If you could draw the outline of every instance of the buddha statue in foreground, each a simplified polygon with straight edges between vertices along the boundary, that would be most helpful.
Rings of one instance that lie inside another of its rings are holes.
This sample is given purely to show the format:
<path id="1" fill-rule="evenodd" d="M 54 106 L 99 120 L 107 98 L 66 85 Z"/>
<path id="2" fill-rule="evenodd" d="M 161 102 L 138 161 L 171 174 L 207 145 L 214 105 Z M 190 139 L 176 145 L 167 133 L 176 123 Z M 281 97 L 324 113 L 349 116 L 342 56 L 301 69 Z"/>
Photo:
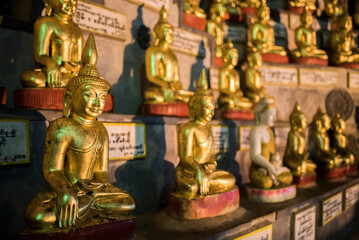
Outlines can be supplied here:
<path id="1" fill-rule="evenodd" d="M 206 19 L 206 15 L 203 9 L 200 8 L 199 5 L 200 0 L 185 0 L 184 3 L 184 7 L 183 11 L 188 14 L 193 15 L 197 17 L 202 19 Z"/>
<path id="2" fill-rule="evenodd" d="M 213 139 L 211 126 L 208 124 L 212 119 L 214 112 L 214 105 L 213 98 L 208 91 L 206 74 L 204 69 L 201 74 L 195 94 L 190 99 L 189 103 L 190 121 L 181 126 L 179 136 L 179 148 L 180 162 L 175 171 L 176 192 L 174 194 L 183 198 L 193 198 L 226 192 L 236 188 L 234 176 L 227 172 L 216 169 L 217 164 L 213 152 Z"/>
<path id="3" fill-rule="evenodd" d="M 179 68 L 177 58 L 170 48 L 170 44 L 173 42 L 174 34 L 174 30 L 172 25 L 167 20 L 168 14 L 163 6 L 160 12 L 160 18 L 154 28 L 153 35 L 154 33 L 154 46 L 149 47 L 146 51 L 145 58 L 146 64 L 146 76 L 151 85 L 151 86 L 144 91 L 144 103 L 163 103 L 184 102 L 188 102 L 189 97 L 193 95 L 193 92 L 183 90 L 183 88 L 179 76 Z"/>
<path id="4" fill-rule="evenodd" d="M 313 162 L 308 159 L 309 154 L 306 147 L 305 132 L 304 132 L 307 127 L 307 119 L 303 112 L 301 111 L 301 107 L 296 103 L 292 112 L 290 115 L 290 130 L 288 134 L 286 147 L 283 159 L 284 164 L 289 168 L 294 176 L 304 176 L 315 175 L 316 166 Z"/>
<path id="5" fill-rule="evenodd" d="M 64 102 L 63 117 L 51 122 L 47 130 L 42 171 L 47 186 L 46 190 L 36 195 L 27 206 L 25 213 L 25 219 L 30 227 L 50 232 L 60 228 L 83 227 L 120 219 L 131 212 L 135 207 L 134 201 L 128 193 L 113 186 L 108 181 L 108 156 L 109 146 L 108 132 L 102 123 L 97 120 L 103 111 L 107 93 L 110 87 L 109 83 L 100 77 L 95 65 L 97 61 L 97 53 L 93 35 L 90 33 L 82 55 L 83 66 L 77 76 L 69 80 L 64 96 Z"/>
<path id="6" fill-rule="evenodd" d="M 276 151 L 274 134 L 271 128 L 274 124 L 276 112 L 273 98 L 261 98 L 259 102 L 255 105 L 254 110 L 256 126 L 252 127 L 250 134 L 250 157 L 252 161 L 249 172 L 250 181 L 253 186 L 264 189 L 277 188 L 288 186 L 292 183 L 293 177 L 289 169 L 283 166 L 279 155 Z"/>
<path id="7" fill-rule="evenodd" d="M 34 57 L 36 64 L 40 67 L 35 69 L 26 71 L 21 75 L 21 82 L 24 87 L 38 88 L 47 87 L 55 88 L 65 87 L 70 78 L 77 75 L 81 66 L 81 53 L 83 45 L 83 35 L 81 30 L 76 23 L 73 22 L 73 16 L 76 11 L 77 0 L 45 0 L 46 16 L 41 17 L 36 20 L 34 28 Z"/>
<path id="8" fill-rule="evenodd" d="M 240 88 L 240 78 L 238 73 L 235 67 L 238 63 L 238 51 L 233 46 L 230 38 L 228 42 L 223 49 L 223 53 L 222 58 L 224 66 L 220 68 L 219 73 L 219 90 L 220 94 L 218 100 L 218 105 L 220 109 L 227 110 L 248 110 L 252 108 L 252 104 L 248 98 L 243 97 L 243 94 Z"/>

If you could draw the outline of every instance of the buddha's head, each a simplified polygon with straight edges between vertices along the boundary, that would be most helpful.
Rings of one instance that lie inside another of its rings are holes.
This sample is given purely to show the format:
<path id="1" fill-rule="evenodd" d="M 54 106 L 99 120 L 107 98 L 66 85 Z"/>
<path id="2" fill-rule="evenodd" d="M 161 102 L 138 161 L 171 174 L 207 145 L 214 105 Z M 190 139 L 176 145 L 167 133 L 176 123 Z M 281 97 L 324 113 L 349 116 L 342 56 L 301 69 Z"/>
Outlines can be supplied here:
<path id="1" fill-rule="evenodd" d="M 213 20 L 221 21 L 226 15 L 227 13 L 227 9 L 221 0 L 215 0 L 210 6 L 210 18 Z"/>
<path id="2" fill-rule="evenodd" d="M 262 0 L 261 3 L 260 7 L 256 10 L 255 14 L 255 18 L 259 21 L 263 21 L 265 22 L 269 20 L 270 18 L 270 10 L 268 6 L 266 4 L 266 0 Z"/>
<path id="3" fill-rule="evenodd" d="M 334 118 L 332 120 L 332 128 L 334 132 L 338 133 L 342 133 L 345 129 L 345 123 L 343 119 L 341 118 L 340 114 L 336 114 Z"/>
<path id="4" fill-rule="evenodd" d="M 66 90 L 64 93 L 64 101 L 63 114 L 65 117 L 69 117 L 71 113 L 76 114 L 84 119 L 92 120 L 97 118 L 103 112 L 105 105 L 107 94 L 110 88 L 110 84 L 100 76 L 98 71 L 95 66 L 97 62 L 97 51 L 93 35 L 90 34 L 83 50 L 82 57 L 82 61 L 83 65 L 78 75 L 70 79 L 67 85 Z"/>
<path id="5" fill-rule="evenodd" d="M 303 112 L 302 113 L 301 108 L 297 102 L 296 102 L 293 110 L 291 114 L 290 115 L 290 122 L 291 128 L 292 130 L 301 131 L 307 127 L 307 119 Z"/>
<path id="6" fill-rule="evenodd" d="M 309 27 L 313 22 L 313 17 L 309 9 L 309 7 L 310 6 L 306 5 L 303 12 L 300 17 L 300 22 L 302 26 L 304 26 Z"/>
<path id="7" fill-rule="evenodd" d="M 208 86 L 205 69 L 203 69 L 200 78 L 199 77 L 197 88 L 193 96 L 192 95 L 188 102 L 189 114 L 190 120 L 206 124 L 206 123 L 210 122 L 214 114 L 214 107 L 215 109 L 213 98 L 208 89 Z"/>
<path id="8" fill-rule="evenodd" d="M 174 29 L 172 25 L 167 21 L 168 14 L 163 5 L 160 12 L 160 17 L 154 28 L 153 35 L 155 41 L 155 45 L 156 45 L 160 42 L 164 42 L 165 43 L 170 44 L 173 42 L 174 34 Z"/>
<path id="9" fill-rule="evenodd" d="M 255 47 L 250 47 L 252 48 L 248 49 L 246 57 L 247 59 L 248 65 L 250 68 L 254 68 L 257 69 L 263 65 L 263 62 L 261 54 Z"/>
<path id="10" fill-rule="evenodd" d="M 313 122 L 315 126 L 317 132 L 321 131 L 325 132 L 330 129 L 330 121 L 329 116 L 325 113 L 324 113 L 320 107 L 317 111 L 313 118 Z"/>
<path id="11" fill-rule="evenodd" d="M 266 98 L 261 98 L 254 108 L 254 113 L 257 126 L 258 125 L 269 126 L 269 127 L 274 126 L 274 123 L 276 119 L 276 111 L 274 103 L 274 99 L 271 97 L 264 97 Z"/>
<path id="12" fill-rule="evenodd" d="M 347 13 L 343 13 L 345 14 L 340 15 L 338 18 L 337 22 L 338 28 L 346 31 L 351 31 L 352 29 L 352 20 L 351 16 Z"/>
<path id="13" fill-rule="evenodd" d="M 229 37 L 228 42 L 223 49 L 222 54 L 222 56 L 223 62 L 225 66 L 233 66 L 233 67 L 237 65 L 238 63 L 238 58 L 239 58 L 237 49 L 235 49 L 232 42 L 230 38 Z"/>
<path id="14" fill-rule="evenodd" d="M 45 0 L 46 15 L 48 15 L 49 16 L 54 14 L 55 13 L 62 15 L 64 15 L 73 16 L 75 13 L 76 12 L 77 0 Z"/>

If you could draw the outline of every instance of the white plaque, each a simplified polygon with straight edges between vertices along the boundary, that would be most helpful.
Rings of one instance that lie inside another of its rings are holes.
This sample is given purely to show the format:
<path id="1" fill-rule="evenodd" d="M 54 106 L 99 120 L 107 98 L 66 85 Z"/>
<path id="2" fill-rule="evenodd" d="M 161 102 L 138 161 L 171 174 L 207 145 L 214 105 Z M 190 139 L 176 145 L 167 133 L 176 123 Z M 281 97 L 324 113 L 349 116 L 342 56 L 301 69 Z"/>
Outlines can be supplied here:
<path id="1" fill-rule="evenodd" d="M 311 69 L 307 68 L 300 68 L 299 71 L 299 79 L 300 85 L 317 86 L 334 86 L 336 85 L 338 80 L 338 76 L 336 71 L 328 70 Z"/>
<path id="2" fill-rule="evenodd" d="M 29 132 L 29 121 L 24 119 L 0 119 L 0 165 L 21 164 L 30 162 Z"/>
<path id="3" fill-rule="evenodd" d="M 350 72 L 348 76 L 348 88 L 350 88 L 359 89 L 359 73 L 356 73 Z"/>
<path id="4" fill-rule="evenodd" d="M 339 193 L 327 199 L 322 202 L 322 225 L 324 226 L 336 217 L 342 213 L 342 196 L 343 198 L 342 192 Z"/>
<path id="5" fill-rule="evenodd" d="M 170 0 L 128 0 L 137 3 L 140 5 L 144 4 L 144 6 L 157 10 L 160 10 L 162 7 L 163 5 L 167 11 L 170 7 Z"/>
<path id="6" fill-rule="evenodd" d="M 210 85 L 211 89 L 213 89 L 218 90 L 219 88 L 219 70 L 216 68 L 211 68 L 209 69 Z"/>
<path id="7" fill-rule="evenodd" d="M 359 184 L 355 184 L 355 185 L 350 187 L 345 190 L 345 207 L 346 211 L 348 209 L 356 203 L 358 202 L 359 194 Z"/>
<path id="8" fill-rule="evenodd" d="M 313 206 L 304 210 L 300 210 L 299 212 L 295 213 L 294 214 L 294 228 L 293 239 L 296 240 L 315 240 L 316 217 L 316 208 L 317 207 Z"/>
<path id="9" fill-rule="evenodd" d="M 145 128 L 145 124 L 139 123 L 104 123 L 105 127 L 106 127 L 109 134 L 109 160 L 120 160 L 127 159 L 142 158 L 146 157 L 146 151 Z"/>
<path id="10" fill-rule="evenodd" d="M 258 70 L 261 72 L 262 80 L 264 84 L 268 84 L 287 85 L 296 86 L 298 82 L 297 71 L 297 69 L 293 67 L 270 66 L 269 66 L 263 66 Z"/>
<path id="11" fill-rule="evenodd" d="M 287 142 L 288 132 L 290 131 L 290 127 L 275 127 L 275 135 L 276 147 L 285 147 Z"/>
<path id="12" fill-rule="evenodd" d="M 104 8 L 104 7 L 92 4 L 82 1 L 78 1 L 77 6 L 74 22 L 78 24 L 80 28 L 89 31 L 104 35 L 121 39 L 125 39 L 128 26 L 127 23 L 127 17 L 123 14 L 110 9 Z"/>
<path id="13" fill-rule="evenodd" d="M 239 143 L 240 149 L 241 151 L 245 150 L 249 150 L 250 146 L 250 133 L 251 127 L 247 126 L 243 126 L 245 127 L 239 127 Z"/>
<path id="14" fill-rule="evenodd" d="M 225 153 L 228 151 L 229 139 L 229 131 L 228 126 L 218 125 L 212 125 L 213 143 L 213 154 L 224 153 Z"/>
<path id="15" fill-rule="evenodd" d="M 235 239 L 233 240 L 272 240 L 272 225 L 268 225 L 268 226 L 261 228 L 245 235 Z"/>
<path id="16" fill-rule="evenodd" d="M 224 36 L 227 38 L 231 38 L 232 42 L 240 42 L 242 43 L 246 41 L 246 38 L 247 30 L 244 26 L 228 25 L 225 24 L 224 27 Z"/>
<path id="17" fill-rule="evenodd" d="M 183 52 L 192 55 L 197 56 L 198 54 L 201 42 L 203 41 L 204 47 L 205 50 L 207 47 L 207 38 L 201 36 L 201 35 L 190 32 L 179 28 L 175 28 L 174 33 L 174 39 L 170 47 L 171 48 L 177 51 Z"/>

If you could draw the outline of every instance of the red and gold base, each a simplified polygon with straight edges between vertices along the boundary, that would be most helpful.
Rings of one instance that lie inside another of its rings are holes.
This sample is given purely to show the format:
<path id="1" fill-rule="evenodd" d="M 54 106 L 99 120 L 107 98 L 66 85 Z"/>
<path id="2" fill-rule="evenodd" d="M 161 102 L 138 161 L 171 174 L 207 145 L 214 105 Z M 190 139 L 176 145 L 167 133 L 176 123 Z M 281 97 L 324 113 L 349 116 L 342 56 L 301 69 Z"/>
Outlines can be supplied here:
<path id="1" fill-rule="evenodd" d="M 343 166 L 329 169 L 322 166 L 318 166 L 317 171 L 319 176 L 323 176 L 324 177 L 332 180 L 344 178 L 346 174 L 347 168 L 347 166 Z"/>
<path id="2" fill-rule="evenodd" d="M 311 174 L 299 175 L 293 175 L 293 182 L 298 188 L 302 188 L 314 186 L 316 182 L 316 178 L 317 174 L 315 173 L 309 173 Z"/>
<path id="3" fill-rule="evenodd" d="M 203 31 L 205 30 L 206 24 L 206 19 L 202 19 L 196 16 L 191 14 L 183 13 L 183 24 L 190 27 Z"/>
<path id="4" fill-rule="evenodd" d="M 358 175 L 358 163 L 353 163 L 355 164 L 351 164 L 347 166 L 346 171 L 346 175 L 353 176 Z"/>
<path id="5" fill-rule="evenodd" d="M 223 110 L 221 113 L 221 119 L 226 120 L 254 120 L 254 112 L 251 110 Z"/>
<path id="6" fill-rule="evenodd" d="M 311 65 L 327 66 L 328 64 L 328 60 L 312 57 L 300 57 L 298 58 L 293 58 L 293 62 L 298 64 Z"/>
<path id="7" fill-rule="evenodd" d="M 49 109 L 54 110 L 63 110 L 63 95 L 66 88 L 26 88 L 14 91 L 14 102 L 16 107 L 21 108 Z M 114 103 L 113 96 L 108 93 L 105 106 L 104 111 L 108 112 L 112 112 L 114 107 Z"/>
<path id="8" fill-rule="evenodd" d="M 268 63 L 280 63 L 285 64 L 289 62 L 289 60 L 287 56 L 283 56 L 279 54 L 271 53 L 263 53 L 262 56 L 263 62 Z"/>
<path id="9" fill-rule="evenodd" d="M 18 239 L 21 240 L 77 240 L 88 240 L 111 239 L 116 239 L 121 240 L 130 239 L 134 234 L 136 227 L 136 218 L 132 218 L 115 222 L 111 222 L 103 224 L 82 228 L 76 229 L 72 229 L 64 231 L 59 231 L 51 233 L 37 233 L 31 230 L 25 230 L 18 234 Z"/>
<path id="10" fill-rule="evenodd" d="M 199 219 L 204 218 L 213 217 L 225 214 L 234 210 L 239 207 L 239 191 L 237 187 L 236 189 L 223 193 L 212 195 L 191 199 L 187 199 L 175 196 L 173 193 L 171 196 L 169 205 L 167 211 L 170 215 L 178 219 Z"/>
<path id="11" fill-rule="evenodd" d="M 0 107 L 2 107 L 6 106 L 7 98 L 7 89 L 4 87 L 0 87 Z"/>
<path id="12" fill-rule="evenodd" d="M 215 66 L 222 67 L 223 66 L 223 62 L 221 57 L 214 57 L 214 64 Z"/>
<path id="13" fill-rule="evenodd" d="M 286 187 L 280 188 L 276 188 L 268 189 L 258 188 L 248 185 L 246 187 L 249 199 L 253 202 L 262 203 L 276 203 L 285 201 L 296 197 L 296 185 L 291 185 Z"/>
<path id="14" fill-rule="evenodd" d="M 142 114 L 145 115 L 169 116 L 180 117 L 188 117 L 189 115 L 188 107 L 187 103 L 181 102 L 177 102 L 179 103 L 166 103 L 142 104 L 141 109 L 142 107 Z"/>
<path id="15" fill-rule="evenodd" d="M 256 10 L 256 8 L 246 7 L 248 8 L 241 8 L 243 14 L 248 15 L 254 15 Z"/>
<path id="16" fill-rule="evenodd" d="M 359 70 L 359 63 L 342 63 L 335 66 L 340 67 L 352 69 Z"/>

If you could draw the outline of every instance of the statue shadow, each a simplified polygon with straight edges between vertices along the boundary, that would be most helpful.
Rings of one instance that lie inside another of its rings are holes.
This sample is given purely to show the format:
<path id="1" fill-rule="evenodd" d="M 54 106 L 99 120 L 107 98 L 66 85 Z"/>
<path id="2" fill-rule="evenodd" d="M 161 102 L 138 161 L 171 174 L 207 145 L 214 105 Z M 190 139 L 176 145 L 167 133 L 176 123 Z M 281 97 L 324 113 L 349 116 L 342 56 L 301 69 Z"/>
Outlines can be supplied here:
<path id="1" fill-rule="evenodd" d="M 125 47 L 123 57 L 123 71 L 116 84 L 112 86 L 111 92 L 114 96 L 114 113 L 131 114 L 135 114 L 142 101 L 140 85 L 141 87 L 141 69 L 145 62 L 145 50 L 149 47 L 150 39 L 150 29 L 144 25 L 142 15 L 143 17 L 143 9 L 142 11 L 143 4 L 137 8 L 137 17 L 132 22 L 131 30 L 132 42 Z"/>
<path id="2" fill-rule="evenodd" d="M 198 48 L 198 54 L 196 58 L 196 63 L 194 63 L 191 67 L 191 78 L 190 85 L 188 90 L 191 91 L 195 91 L 197 87 L 197 83 L 200 76 L 203 68 L 205 68 L 207 76 L 209 73 L 207 68 L 204 65 L 204 59 L 206 56 L 206 52 L 205 48 L 204 43 L 202 40 Z M 210 82 L 209 82 L 208 83 L 209 88 L 210 86 Z M 210 80 L 209 79 L 209 78 L 207 77 L 208 81 Z"/>

